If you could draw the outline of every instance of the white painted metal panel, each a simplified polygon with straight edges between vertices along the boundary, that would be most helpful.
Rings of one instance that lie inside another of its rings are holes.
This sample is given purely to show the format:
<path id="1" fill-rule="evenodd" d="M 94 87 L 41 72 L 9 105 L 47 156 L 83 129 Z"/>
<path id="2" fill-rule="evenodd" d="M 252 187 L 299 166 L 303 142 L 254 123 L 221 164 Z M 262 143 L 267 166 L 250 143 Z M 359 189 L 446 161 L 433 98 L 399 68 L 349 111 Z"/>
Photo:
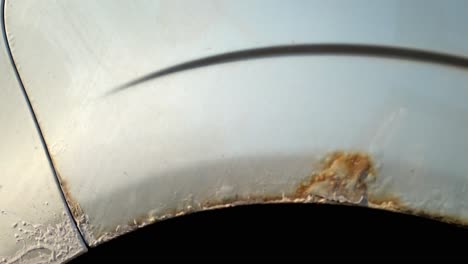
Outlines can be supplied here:
<path id="1" fill-rule="evenodd" d="M 364 56 L 284 56 L 232 62 L 184 71 L 145 82 L 114 93 L 116 87 L 150 73 L 192 60 L 228 52 L 268 46 L 330 43 L 392 46 L 468 57 L 468 4 L 464 1 L 121 1 L 19 1 L 7 1 L 6 17 L 7 31 L 15 61 L 35 109 L 57 169 L 66 185 L 68 198 L 88 242 L 93 245 L 140 225 L 175 214 L 238 201 L 257 202 L 284 195 L 283 201 L 297 198 L 292 195 L 299 184 L 319 169 L 319 160 L 331 151 L 362 152 L 373 157 L 378 177 L 369 187 L 369 194 L 375 197 L 373 206 L 443 217 L 465 224 L 468 216 L 467 196 L 468 106 L 468 72 L 466 68 L 405 60 Z M 319 189 L 312 189 L 310 194 L 332 199 L 358 203 L 363 202 Z"/>
<path id="2" fill-rule="evenodd" d="M 55 179 L 30 111 L 25 97 L 15 75 L 14 69 L 10 61 L 3 37 L 0 42 L 0 263 L 61 263 L 87 250 L 71 217 L 68 213 L 65 202 L 61 195 L 61 191 Z M 0 25 L 3 29 L 3 20 Z"/>

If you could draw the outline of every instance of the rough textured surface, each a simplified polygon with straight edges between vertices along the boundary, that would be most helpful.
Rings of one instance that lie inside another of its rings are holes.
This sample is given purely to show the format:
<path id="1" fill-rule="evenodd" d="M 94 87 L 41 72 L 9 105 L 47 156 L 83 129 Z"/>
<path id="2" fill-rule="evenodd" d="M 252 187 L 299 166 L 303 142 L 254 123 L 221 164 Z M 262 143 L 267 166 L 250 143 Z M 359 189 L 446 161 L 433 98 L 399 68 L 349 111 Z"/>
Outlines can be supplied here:
<path id="1" fill-rule="evenodd" d="M 79 203 L 74 199 L 69 190 L 66 181 L 57 173 L 59 182 L 63 192 L 70 211 L 80 232 L 84 237 L 86 241 L 91 242 L 90 245 L 95 245 L 96 243 L 91 241 L 96 241 L 91 230 L 92 226 L 89 223 L 88 217 L 83 211 Z"/>
<path id="2" fill-rule="evenodd" d="M 373 194 L 370 187 L 375 183 L 378 176 L 378 171 L 373 160 L 367 153 L 355 152 L 335 151 L 325 156 L 320 163 L 320 168 L 315 171 L 308 177 L 298 184 L 293 192 L 260 196 L 242 196 L 226 197 L 220 200 L 209 200 L 199 203 L 187 204 L 183 210 L 172 209 L 164 213 L 155 213 L 151 211 L 147 214 L 137 217 L 132 221 L 124 225 L 117 225 L 114 231 L 101 233 L 89 222 L 89 218 L 83 211 L 77 201 L 73 199 L 66 184 L 62 180 L 62 187 L 67 197 L 68 203 L 81 231 L 91 246 L 95 246 L 136 229 L 168 218 L 180 216 L 197 211 L 230 207 L 238 205 L 265 203 L 326 203 L 330 204 L 341 203 L 358 206 L 368 206 L 372 208 L 387 210 L 430 218 L 445 222 L 466 226 L 468 222 L 463 219 L 441 216 L 435 213 L 417 209 L 412 209 L 411 205 L 405 204 L 396 197 L 389 194 L 384 196 Z"/>
<path id="3" fill-rule="evenodd" d="M 398 208 L 416 209 L 466 222 L 468 218 L 467 190 L 468 110 L 468 73 L 460 68 L 448 67 L 425 60 L 408 60 L 400 56 L 348 56 L 343 55 L 302 56 L 276 55 L 258 60 L 246 58 L 200 68 L 192 68 L 133 86 L 124 92 L 105 97 L 114 88 L 151 73 L 219 54 L 278 46 L 313 45 L 322 43 L 385 46 L 463 56 L 468 55 L 467 1 L 386 1 L 356 0 L 360 3 L 337 1 L 304 1 L 294 5 L 282 0 L 267 5 L 262 1 L 152 1 L 148 2 L 82 1 L 52 1 L 17 0 L 7 1 L 6 26 L 13 56 L 40 123 L 57 171 L 67 183 L 67 199 L 90 244 L 164 217 L 231 204 L 280 201 L 284 198 L 303 202 L 307 196 L 320 197 L 330 201 L 375 206 L 389 206 L 388 199 L 399 198 Z M 384 166 L 375 169 L 377 174 L 365 173 L 366 162 L 349 170 L 346 155 L 326 166 L 317 162 L 334 150 L 341 150 L 347 155 L 365 154 Z"/>
<path id="4" fill-rule="evenodd" d="M 67 213 L 63 213 L 63 221 L 53 224 L 35 224 L 24 221 L 14 222 L 11 227 L 15 230 L 15 234 L 11 239 L 16 241 L 16 243 L 21 245 L 21 249 L 11 256 L 0 256 L 0 264 L 43 263 L 63 263 L 75 257 L 83 252 L 83 246 L 80 242 L 79 236 L 75 231 L 74 225 L 67 217 Z M 4 211 L 1 214 L 6 215 L 9 213 Z"/>
<path id="5" fill-rule="evenodd" d="M 332 200 L 342 200 L 355 203 L 359 203 L 363 200 L 366 204 L 367 198 L 367 185 L 375 181 L 377 175 L 371 158 L 367 154 L 359 153 L 355 153 L 335 152 L 326 157 L 324 161 L 321 170 L 315 173 L 308 179 L 303 182 L 296 190 L 296 195 L 302 197 L 311 194 L 320 195 Z"/>
<path id="6" fill-rule="evenodd" d="M 66 213 L 67 209 L 59 187 L 57 183 L 32 113 L 25 95 L 15 73 L 15 69 L 10 59 L 3 24 L 3 16 L 0 22 L 1 35 L 0 40 L 0 263 L 62 263 L 87 250 L 83 242 L 70 214 Z M 5 14 L 3 7 L 4 1 L 0 1 L 0 14 Z"/>

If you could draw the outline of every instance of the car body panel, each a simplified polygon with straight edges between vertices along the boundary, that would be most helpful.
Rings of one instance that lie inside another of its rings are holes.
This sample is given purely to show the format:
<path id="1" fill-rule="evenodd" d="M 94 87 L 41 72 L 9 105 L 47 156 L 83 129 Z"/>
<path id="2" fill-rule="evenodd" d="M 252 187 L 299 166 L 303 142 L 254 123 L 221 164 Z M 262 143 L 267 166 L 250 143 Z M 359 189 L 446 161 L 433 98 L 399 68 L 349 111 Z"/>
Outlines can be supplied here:
<path id="1" fill-rule="evenodd" d="M 182 64 L 238 51 L 279 46 L 293 49 L 299 45 L 363 45 L 424 52 L 456 57 L 464 63 L 468 55 L 468 4 L 464 1 L 298 1 L 294 3 L 281 1 L 42 1 L 21 0 L 6 2 L 6 28 L 12 54 L 34 109 L 71 210 L 88 244 L 92 246 L 157 220 L 194 211 L 243 203 L 272 202 L 342 202 L 435 217 L 444 221 L 466 224 L 468 213 L 466 190 L 468 186 L 467 136 L 468 130 L 468 70 L 464 67 L 375 55 L 347 54 L 271 54 L 266 57 L 223 62 L 155 77 L 150 74 Z"/>
<path id="2" fill-rule="evenodd" d="M 0 231 L 0 263 L 61 263 L 74 257 L 86 251 L 86 248 L 68 210 L 50 164 L 32 115 L 22 89 L 18 81 L 5 44 L 5 40 L 2 36 L 0 43 L 0 85 L 1 89 L 0 102 Z M 0 24 L 3 31 L 3 19 Z"/>

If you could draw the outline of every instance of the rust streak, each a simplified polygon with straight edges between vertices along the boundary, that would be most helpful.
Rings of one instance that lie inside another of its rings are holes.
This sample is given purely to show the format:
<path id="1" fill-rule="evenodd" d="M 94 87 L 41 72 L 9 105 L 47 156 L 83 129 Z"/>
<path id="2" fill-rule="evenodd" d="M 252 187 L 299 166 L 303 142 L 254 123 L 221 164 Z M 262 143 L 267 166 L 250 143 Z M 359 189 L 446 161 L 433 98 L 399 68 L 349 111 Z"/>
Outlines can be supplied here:
<path id="1" fill-rule="evenodd" d="M 93 232 L 92 227 L 89 223 L 88 217 L 83 210 L 77 200 L 73 198 L 67 182 L 62 178 L 57 171 L 57 176 L 59 183 L 64 195 L 65 199 L 73 218 L 76 223 L 77 227 L 82 235 L 83 235 L 86 241 L 91 245 L 93 245 L 95 240 Z"/>
<path id="2" fill-rule="evenodd" d="M 196 202 L 187 205 L 182 208 L 173 208 L 161 211 L 156 214 L 148 213 L 135 218 L 122 226 L 118 226 L 112 231 L 108 232 L 95 230 L 89 225 L 87 217 L 77 201 L 73 199 L 66 182 L 58 175 L 59 181 L 70 209 L 80 229 L 84 235 L 88 235 L 88 241 L 93 246 L 141 227 L 166 219 L 187 214 L 198 211 L 210 210 L 235 206 L 262 203 L 319 203 L 367 206 L 371 208 L 386 210 L 407 214 L 415 215 L 461 226 L 467 226 L 467 222 L 454 216 L 448 216 L 426 211 L 422 209 L 414 209 L 407 205 L 399 198 L 391 194 L 377 195 L 371 192 L 369 186 L 377 181 L 377 171 L 372 159 L 368 154 L 359 152 L 351 152 L 337 151 L 329 154 L 321 161 L 320 168 L 301 182 L 289 193 L 280 194 L 276 193 L 272 194 L 224 197 Z"/>
<path id="3" fill-rule="evenodd" d="M 315 172 L 306 180 L 299 184 L 295 192 L 295 197 L 305 197 L 311 194 L 322 195 L 326 195 L 326 199 L 335 196 L 341 196 L 352 202 L 357 202 L 361 199 L 367 196 L 367 188 L 368 184 L 375 181 L 376 177 L 376 171 L 372 160 L 367 154 L 356 152 L 333 152 L 322 161 L 322 167 L 319 171 Z"/>
<path id="4" fill-rule="evenodd" d="M 426 210 L 422 209 L 411 208 L 403 202 L 398 197 L 390 195 L 383 196 L 379 196 L 369 195 L 369 207 L 372 208 L 386 210 L 400 213 L 422 217 L 435 220 L 446 223 L 455 225 L 466 228 L 468 223 L 462 219 L 458 218 L 455 216 L 443 215 L 439 213 L 434 212 L 430 212 Z"/>
<path id="5" fill-rule="evenodd" d="M 167 211 L 159 213 L 156 217 L 151 215 L 145 214 L 135 218 L 134 220 L 128 222 L 126 226 L 122 230 L 126 231 L 116 232 L 112 234 L 108 233 L 106 234 L 102 233 L 98 236 L 110 236 L 112 238 L 129 232 L 135 229 L 169 218 L 180 216 L 192 213 L 198 211 L 202 211 L 226 208 L 241 205 L 245 205 L 263 203 L 263 204 L 274 203 L 294 203 L 303 202 L 326 203 L 332 204 L 335 202 L 311 195 L 304 197 L 295 197 L 292 195 L 279 195 L 273 194 L 271 195 L 257 195 L 241 196 L 237 195 L 233 197 L 213 200 L 208 200 L 203 202 L 198 206 L 190 206 L 190 208 L 180 209 L 168 209 Z"/>
<path id="6" fill-rule="evenodd" d="M 77 201 L 73 198 L 69 189 L 68 184 L 60 175 L 57 171 L 57 177 L 59 181 L 61 187 L 64 194 L 64 196 L 71 212 L 73 216 L 76 220 L 81 218 L 85 214 L 84 213 L 81 207 Z"/>

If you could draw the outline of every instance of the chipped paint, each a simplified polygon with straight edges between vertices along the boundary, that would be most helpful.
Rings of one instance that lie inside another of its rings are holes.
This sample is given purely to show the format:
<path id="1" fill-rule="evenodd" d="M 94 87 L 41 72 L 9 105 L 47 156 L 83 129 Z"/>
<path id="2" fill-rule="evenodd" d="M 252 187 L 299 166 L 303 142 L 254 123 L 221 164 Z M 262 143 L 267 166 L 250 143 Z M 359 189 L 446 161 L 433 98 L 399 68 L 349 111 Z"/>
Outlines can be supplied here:
<path id="1" fill-rule="evenodd" d="M 69 219 L 67 213 L 63 211 L 63 219 L 60 223 L 43 225 L 44 224 L 35 224 L 25 221 L 18 221 L 12 224 L 12 228 L 15 229 L 14 238 L 17 244 L 21 244 L 22 248 L 10 257 L 4 257 L 0 256 L 0 264 L 55 263 L 63 263 L 79 255 L 82 251 L 82 246 L 79 241 L 77 235 L 74 231 L 73 223 Z M 8 212 L 3 212 L 3 214 L 8 214 Z"/>
<path id="2" fill-rule="evenodd" d="M 371 194 L 369 197 L 369 201 L 368 205 L 370 208 L 381 209 L 389 211 L 395 212 L 422 217 L 450 224 L 453 224 L 462 227 L 468 227 L 468 219 L 463 219 L 454 215 L 444 215 L 434 212 L 430 212 L 426 210 L 411 207 L 411 206 L 402 202 L 400 198 L 394 196 L 388 195 L 383 197 L 375 196 Z"/>
<path id="3" fill-rule="evenodd" d="M 73 258 L 87 250 L 69 214 L 54 176 L 53 169 L 48 159 L 45 141 L 41 135 L 41 129 L 36 121 L 35 109 L 30 105 L 31 101 L 27 92 L 17 71 L 20 67 L 11 56 L 11 49 L 14 49 L 15 38 L 6 32 L 4 22 L 4 16 L 8 16 L 7 8 L 12 6 L 0 0 L 0 26 L 2 33 L 2 41 L 0 41 L 0 85 L 2 92 L 0 99 L 0 128 L 1 132 L 0 147 L 0 263 L 63 263 Z"/>
<path id="4" fill-rule="evenodd" d="M 91 245 L 160 219 L 206 209 L 249 203 L 286 202 L 337 202 L 402 211 L 424 208 L 431 211 L 429 215 L 454 215 L 465 224 L 468 217 L 466 197 L 468 163 L 465 157 L 468 143 L 463 140 L 468 130 L 466 99 L 468 95 L 466 71 L 440 65 L 390 58 L 352 56 L 280 57 L 258 60 L 247 60 L 190 71 L 143 83 L 125 93 L 103 99 L 101 95 L 143 74 L 213 55 L 285 44 L 353 43 L 414 49 L 463 56 L 468 56 L 466 27 L 467 15 L 461 12 L 467 4 L 433 1 L 422 11 L 414 1 L 394 0 L 363 9 L 350 5 L 352 12 L 337 9 L 326 1 L 305 1 L 300 5 L 277 4 L 282 5 L 267 9 L 259 1 L 246 11 L 237 1 L 227 1 L 217 6 L 229 11 L 229 17 L 206 11 L 213 7 L 210 1 L 192 3 L 193 18 L 171 1 L 164 5 L 122 2 L 68 1 L 59 5 L 46 5 L 38 1 L 9 1 L 6 6 L 5 25 L 14 60 L 41 125 L 59 171 L 69 185 L 64 187 L 69 204 L 81 231 Z M 344 157 L 327 166 L 312 167 L 311 155 L 322 155 L 324 151 L 345 149 L 344 154 L 352 154 L 344 148 L 373 152 L 367 155 L 386 167 L 366 174 L 365 166 L 348 169 Z M 310 27 L 298 27 L 297 21 L 312 22 L 320 18 L 331 25 L 310 35 Z M 299 19 L 270 20 L 282 8 Z M 432 27 L 433 31 L 421 32 L 419 20 Z M 448 30 L 463 39 L 459 41 L 444 37 Z M 394 31 L 396 22 L 406 24 L 396 36 Z M 180 30 L 181 23 L 184 19 L 194 25 Z M 206 29 L 210 21 L 217 21 L 217 26 Z M 346 20 L 346 13 L 360 13 Z M 371 26 L 361 22 L 375 18 Z M 10 187 L 2 182 L 2 193 Z M 9 144 L 20 154 L 17 144 Z M 165 33 L 164 39 L 154 32 Z M 182 200 L 192 195 L 194 200 Z M 115 42 L 116 35 L 124 36 Z"/>
<path id="5" fill-rule="evenodd" d="M 216 200 L 209 200 L 198 203 L 188 203 L 183 210 L 170 209 L 162 213 L 155 213 L 151 211 L 147 214 L 137 217 L 126 224 L 116 226 L 114 231 L 100 233 L 89 223 L 88 218 L 79 205 L 71 196 L 66 183 L 61 179 L 62 187 L 67 198 L 68 203 L 81 231 L 91 246 L 95 246 L 119 236 L 137 229 L 162 220 L 199 211 L 211 210 L 249 204 L 286 203 L 308 203 L 339 204 L 363 206 L 419 216 L 437 220 L 444 222 L 467 226 L 467 221 L 453 217 L 443 216 L 417 209 L 412 209 L 410 205 L 406 205 L 397 197 L 393 195 L 375 195 L 372 191 L 371 185 L 375 184 L 378 176 L 378 170 L 375 165 L 373 158 L 368 154 L 360 152 L 353 152 L 337 151 L 329 154 L 322 160 L 320 168 L 307 177 L 295 187 L 293 192 L 280 194 L 243 196 L 237 195 Z"/>
<path id="6" fill-rule="evenodd" d="M 89 222 L 89 218 L 84 212 L 79 203 L 72 196 L 67 183 L 60 175 L 57 171 L 57 177 L 64 196 L 69 209 L 75 221 L 76 225 L 80 232 L 82 234 L 86 241 L 94 241 L 96 240 L 92 234 L 91 229 L 92 228 Z"/>
<path id="7" fill-rule="evenodd" d="M 182 210 L 170 210 L 167 212 L 157 215 L 151 213 L 138 217 L 124 225 L 117 225 L 114 231 L 101 233 L 95 236 L 96 232 L 95 228 L 91 224 L 86 224 L 86 236 L 90 246 L 96 246 L 112 239 L 148 225 L 170 218 L 182 216 L 191 213 L 202 211 L 212 210 L 242 205 L 277 203 L 326 203 L 333 204 L 333 202 L 317 196 L 309 195 L 307 197 L 301 198 L 293 198 L 285 196 L 251 196 L 245 197 L 237 196 L 230 199 L 225 199 L 217 201 L 212 200 L 199 204 L 190 205 Z"/>
<path id="8" fill-rule="evenodd" d="M 309 194 L 313 194 L 322 196 L 332 200 L 340 199 L 346 201 L 354 203 L 360 203 L 367 200 L 367 187 L 369 183 L 375 182 L 376 174 L 372 159 L 366 154 L 360 153 L 356 153 L 334 152 L 326 157 L 323 162 L 323 166 L 321 170 L 314 173 L 311 177 L 300 184 L 296 191 L 296 196 L 303 197 Z"/>
<path id="9" fill-rule="evenodd" d="M 71 196 L 67 182 L 57 173 L 57 176 L 59 180 L 59 183 L 61 187 L 67 202 L 70 211 L 75 218 L 76 219 L 78 219 L 84 214 L 82 209 L 78 202 Z"/>

